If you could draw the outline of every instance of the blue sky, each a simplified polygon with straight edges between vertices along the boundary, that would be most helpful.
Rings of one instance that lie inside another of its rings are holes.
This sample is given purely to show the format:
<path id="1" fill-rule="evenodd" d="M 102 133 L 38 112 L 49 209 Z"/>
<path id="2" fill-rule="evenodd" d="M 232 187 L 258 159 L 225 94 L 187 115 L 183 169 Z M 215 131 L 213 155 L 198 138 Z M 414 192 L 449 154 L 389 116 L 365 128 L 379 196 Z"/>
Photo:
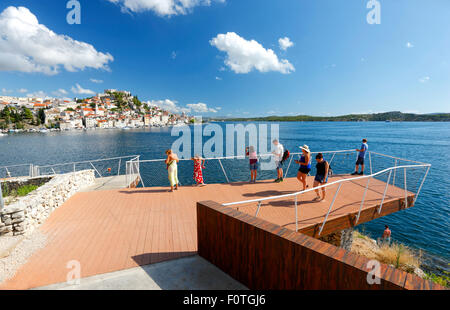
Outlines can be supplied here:
<path id="1" fill-rule="evenodd" d="M 351 113 L 367 113 L 398 110 L 417 113 L 450 112 L 450 2 L 443 0 L 381 0 L 381 24 L 371 26 L 366 20 L 368 0 L 322 0 L 318 1 L 284 0 L 212 0 L 208 6 L 204 0 L 190 0 L 195 6 L 182 9 L 163 5 L 172 0 L 81 0 L 81 25 L 69 25 L 66 20 L 66 0 L 1 0 L 0 5 L 0 23 L 10 23 L 0 32 L 0 95 L 22 95 L 44 93 L 50 96 L 83 97 L 88 95 L 77 94 L 80 89 L 99 92 L 107 88 L 126 89 L 139 96 L 141 100 L 173 104 L 177 109 L 204 102 L 208 108 L 206 115 L 243 117 L 275 115 L 339 115 Z M 66 35 L 54 43 L 46 40 L 44 30 L 43 41 L 34 45 L 22 39 L 24 29 L 11 26 L 17 11 L 4 12 L 9 6 L 27 8 L 37 19 L 39 24 L 59 35 Z M 294 44 L 285 50 L 280 48 L 279 39 L 287 37 Z M 150 7 L 147 3 L 159 3 L 163 6 Z M 66 51 L 73 44 L 75 49 Z"/>

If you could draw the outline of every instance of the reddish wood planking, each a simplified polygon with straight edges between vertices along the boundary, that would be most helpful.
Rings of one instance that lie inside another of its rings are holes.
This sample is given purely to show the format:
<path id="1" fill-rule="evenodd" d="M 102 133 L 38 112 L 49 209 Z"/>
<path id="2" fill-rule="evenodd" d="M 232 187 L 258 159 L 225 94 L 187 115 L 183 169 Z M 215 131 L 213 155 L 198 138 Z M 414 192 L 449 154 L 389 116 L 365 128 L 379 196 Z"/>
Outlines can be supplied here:
<path id="1" fill-rule="evenodd" d="M 197 252 L 197 234 L 196 201 L 212 200 L 224 203 L 265 197 L 299 191 L 300 185 L 296 179 L 286 179 L 283 183 L 277 184 L 270 181 L 262 181 L 256 184 L 241 183 L 227 184 L 211 184 L 205 187 L 182 187 L 173 193 L 167 192 L 167 188 L 128 189 L 79 193 L 74 196 L 52 214 L 40 229 L 49 238 L 46 246 L 32 255 L 26 264 L 20 268 L 14 277 L 0 285 L 0 289 L 26 289 L 66 281 L 67 270 L 66 263 L 72 260 L 78 260 L 81 264 L 81 276 L 85 277 L 163 261 L 193 255 Z M 365 186 L 365 181 L 344 184 L 326 225 L 323 234 L 343 229 L 351 226 L 348 214 L 357 212 Z M 312 235 L 317 234 L 317 226 L 322 223 L 335 189 L 329 189 L 328 194 L 328 202 L 311 202 L 315 194 L 310 192 L 299 199 L 299 226 L 304 233 Z M 264 204 L 259 216 L 283 227 L 275 229 L 274 233 L 284 234 L 287 228 L 295 228 L 293 199 L 285 199 Z M 371 219 L 374 215 L 373 208 L 380 203 L 385 183 L 373 180 L 361 216 L 360 223 Z M 390 185 L 381 216 L 400 210 L 398 200 L 404 197 L 404 191 Z M 256 203 L 238 208 L 246 214 L 233 210 L 229 211 L 247 220 L 253 219 Z M 343 177 L 335 176 L 330 181 L 338 180 Z M 314 182 L 311 176 L 307 184 Z"/>

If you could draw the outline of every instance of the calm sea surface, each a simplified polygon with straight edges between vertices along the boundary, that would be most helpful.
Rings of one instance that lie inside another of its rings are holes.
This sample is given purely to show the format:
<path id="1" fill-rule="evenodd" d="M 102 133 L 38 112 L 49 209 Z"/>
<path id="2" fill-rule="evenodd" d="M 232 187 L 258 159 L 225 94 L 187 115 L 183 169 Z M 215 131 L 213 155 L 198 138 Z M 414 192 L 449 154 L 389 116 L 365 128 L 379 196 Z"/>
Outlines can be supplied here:
<path id="1" fill-rule="evenodd" d="M 330 122 L 290 122 L 279 123 L 281 143 L 292 152 L 299 152 L 298 145 L 309 144 L 311 151 L 341 150 L 359 148 L 363 137 L 369 140 L 369 150 L 394 156 L 430 163 L 432 167 L 415 207 L 382 218 L 358 227 L 375 238 L 380 236 L 386 223 L 391 227 L 393 239 L 416 249 L 424 250 L 424 268 L 440 273 L 443 269 L 449 271 L 450 252 L 450 123 L 422 123 L 346 122 L 342 123 Z M 172 137 L 170 127 L 156 129 L 118 130 L 101 130 L 82 132 L 42 133 L 11 134 L 0 138 L 0 166 L 28 163 L 42 165 L 129 155 L 141 155 L 141 159 L 158 159 L 164 157 L 164 151 L 170 147 L 177 137 Z M 146 186 L 157 185 L 169 185 L 163 163 L 141 164 L 141 172 Z M 248 166 L 246 161 L 224 161 L 223 165 L 228 172 L 231 181 L 248 180 Z M 340 155 L 333 160 L 333 169 L 339 173 L 352 172 L 356 154 Z M 226 181 L 216 160 L 207 163 L 205 171 L 205 181 L 210 183 Z M 182 162 L 179 167 L 181 184 L 192 184 L 192 162 Z M 394 165 L 394 160 L 372 155 L 374 172 Z M 408 177 L 411 181 L 420 179 L 424 172 L 423 168 L 408 172 Z M 265 171 L 259 174 L 264 178 L 275 178 L 275 172 Z M 113 163 L 99 163 L 99 171 L 106 171 Z M 295 176 L 296 168 L 292 166 L 288 176 Z M 417 183 L 410 186 L 413 190 L 418 188 Z M 223 127 L 228 123 L 219 123 Z M 126 169 L 122 163 L 122 172 Z"/>

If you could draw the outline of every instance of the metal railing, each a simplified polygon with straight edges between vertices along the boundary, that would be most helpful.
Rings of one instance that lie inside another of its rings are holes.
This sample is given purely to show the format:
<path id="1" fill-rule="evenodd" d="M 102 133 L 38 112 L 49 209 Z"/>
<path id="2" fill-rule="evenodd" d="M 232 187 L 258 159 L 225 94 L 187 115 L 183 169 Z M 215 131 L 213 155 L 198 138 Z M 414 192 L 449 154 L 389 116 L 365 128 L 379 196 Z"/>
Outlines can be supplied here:
<path id="1" fill-rule="evenodd" d="M 132 159 L 131 160 L 126 162 L 126 187 L 130 188 L 133 183 L 133 187 L 138 185 L 136 181 L 137 177 L 139 178 L 139 182 L 141 183 L 144 188 L 145 186 L 144 182 L 142 179 L 140 172 L 140 156 L 137 156 Z"/>
<path id="2" fill-rule="evenodd" d="M 123 175 L 128 173 L 126 170 L 125 165 L 130 158 L 139 160 L 139 156 L 135 155 L 127 155 L 129 156 L 124 156 L 100 159 L 63 163 L 48 165 L 41 165 L 27 164 L 4 166 L 0 166 L 0 178 L 10 179 L 11 178 L 49 176 L 74 172 L 91 169 L 94 170 L 96 177 L 115 176 Z"/>
<path id="3" fill-rule="evenodd" d="M 248 175 L 246 167 L 248 167 L 248 157 L 244 155 L 238 156 L 219 157 L 209 158 L 204 158 L 207 162 L 207 167 L 213 167 L 212 170 L 208 169 L 203 171 L 204 178 L 209 173 L 210 179 L 214 179 L 216 183 L 230 183 L 248 180 Z M 148 168 L 142 170 L 144 178 L 147 178 L 145 182 L 149 187 L 156 186 L 163 186 L 167 185 L 166 172 L 162 170 L 165 168 L 165 159 L 153 159 L 151 160 L 138 160 L 138 165 L 143 165 Z M 329 163 L 332 164 L 337 155 L 343 155 L 352 156 L 357 152 L 354 149 L 350 150 L 327 151 L 319 152 L 311 152 L 311 161 L 314 154 L 320 153 L 330 157 Z M 291 169 L 293 160 L 298 157 L 298 160 L 303 153 L 291 153 L 289 159 L 285 162 L 288 164 L 284 174 L 287 178 Z M 270 159 L 274 155 L 270 153 L 257 155 L 260 163 L 264 160 Z M 271 173 L 275 168 L 268 170 L 261 170 L 261 165 L 259 165 L 260 177 L 262 172 L 267 172 L 265 175 L 266 178 L 271 178 Z M 190 158 L 180 158 L 180 165 L 182 166 L 191 160 Z M 179 184 L 182 185 L 192 184 L 192 179 L 185 178 L 185 182 Z M 128 169 L 129 173 L 132 174 L 134 170 Z M 178 167 L 179 172 L 185 167 Z M 346 174 L 349 169 L 341 171 Z M 233 177 L 233 173 L 238 174 Z M 244 160 L 239 163 L 238 160 Z M 149 165 L 155 165 L 149 168 Z M 218 179 L 221 174 L 221 180 Z M 150 169 L 152 173 L 148 173 Z M 131 165 L 137 165 L 135 163 Z"/>
<path id="4" fill-rule="evenodd" d="M 23 177 L 33 177 L 33 164 L 20 164 L 18 165 L 0 166 L 0 179 L 5 179 Z"/>
<path id="5" fill-rule="evenodd" d="M 247 204 L 257 203 L 257 207 L 255 216 L 257 217 L 264 202 L 288 198 L 294 198 L 295 212 L 295 228 L 298 232 L 298 200 L 299 196 L 303 195 L 310 192 L 327 188 L 334 186 L 338 186 L 319 231 L 319 236 L 320 236 L 331 212 L 341 188 L 345 183 L 354 182 L 360 180 L 367 180 L 362 199 L 354 225 L 356 225 L 359 221 L 361 213 L 369 187 L 371 179 L 378 177 L 384 174 L 388 173 L 388 177 L 380 204 L 377 211 L 380 215 L 390 183 L 392 175 L 395 179 L 396 172 L 403 169 L 405 208 L 408 208 L 408 195 L 407 178 L 407 169 L 415 169 L 420 168 L 425 169 L 425 173 L 420 180 L 420 184 L 416 193 L 415 192 L 414 204 L 418 198 L 432 164 L 430 164 L 404 159 L 378 153 L 372 152 L 374 154 L 385 157 L 395 159 L 395 166 L 373 173 L 373 169 L 371 155 L 369 151 L 369 168 L 372 174 L 368 175 L 358 176 L 339 180 L 312 188 L 288 194 L 248 200 L 222 204 L 225 206 L 239 206 Z M 406 165 L 398 166 L 397 161 L 404 161 L 414 163 L 413 165 Z M 393 179 L 392 185 L 395 185 L 395 180 Z"/>

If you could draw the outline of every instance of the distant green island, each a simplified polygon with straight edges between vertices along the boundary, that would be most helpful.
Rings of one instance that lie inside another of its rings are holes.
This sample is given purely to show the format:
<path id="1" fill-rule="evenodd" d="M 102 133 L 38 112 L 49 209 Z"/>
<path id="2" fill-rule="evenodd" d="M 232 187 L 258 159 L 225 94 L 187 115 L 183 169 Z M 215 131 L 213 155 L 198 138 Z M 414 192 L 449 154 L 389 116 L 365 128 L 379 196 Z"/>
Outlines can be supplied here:
<path id="1" fill-rule="evenodd" d="M 446 122 L 450 121 L 450 113 L 415 114 L 411 113 L 404 113 L 396 111 L 391 112 L 368 114 L 353 114 L 338 116 L 310 116 L 306 115 L 290 116 L 274 116 L 262 117 L 240 118 L 215 118 L 216 121 L 265 121 L 269 122 L 274 121 L 280 122 L 287 121 L 343 121 L 349 122 L 364 121 L 391 121 L 395 122 L 399 121 L 412 122 Z"/>

